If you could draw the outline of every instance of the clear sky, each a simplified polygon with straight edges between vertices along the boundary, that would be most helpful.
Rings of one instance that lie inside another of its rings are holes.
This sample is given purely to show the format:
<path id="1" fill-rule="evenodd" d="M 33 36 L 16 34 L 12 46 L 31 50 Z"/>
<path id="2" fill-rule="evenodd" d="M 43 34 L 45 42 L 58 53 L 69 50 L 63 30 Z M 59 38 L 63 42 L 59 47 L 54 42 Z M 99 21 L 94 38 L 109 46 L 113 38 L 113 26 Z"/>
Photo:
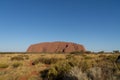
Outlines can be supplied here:
<path id="1" fill-rule="evenodd" d="M 64 41 L 73 42 L 77 43 L 82 44 L 86 47 L 87 50 L 96 51 L 100 51 L 102 50 L 107 51 L 120 50 L 120 0 L 0 0 L 0 51 L 26 51 L 27 47 L 32 44 L 36 43 L 52 41 Z"/>

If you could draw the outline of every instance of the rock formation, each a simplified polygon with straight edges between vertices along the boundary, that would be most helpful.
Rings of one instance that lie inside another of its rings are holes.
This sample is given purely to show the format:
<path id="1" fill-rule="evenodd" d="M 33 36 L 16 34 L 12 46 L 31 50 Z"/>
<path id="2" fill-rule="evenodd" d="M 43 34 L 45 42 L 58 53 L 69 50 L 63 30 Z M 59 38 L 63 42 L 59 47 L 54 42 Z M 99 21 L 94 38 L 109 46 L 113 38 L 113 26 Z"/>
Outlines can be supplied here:
<path id="1" fill-rule="evenodd" d="M 44 42 L 42 43 L 34 44 L 30 46 L 27 50 L 27 52 L 52 52 L 50 53 L 54 52 L 52 53 L 57 52 L 67 53 L 77 51 L 85 51 L 85 49 L 83 45 L 78 44 L 70 42 Z"/>

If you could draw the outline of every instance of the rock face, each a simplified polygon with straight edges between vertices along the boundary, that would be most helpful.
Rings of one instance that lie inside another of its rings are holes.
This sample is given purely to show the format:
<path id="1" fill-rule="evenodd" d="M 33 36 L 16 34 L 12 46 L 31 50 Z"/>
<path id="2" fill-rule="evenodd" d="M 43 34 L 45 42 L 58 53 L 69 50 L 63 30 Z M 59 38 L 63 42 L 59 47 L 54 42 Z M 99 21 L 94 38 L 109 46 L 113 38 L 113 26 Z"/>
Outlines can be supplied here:
<path id="1" fill-rule="evenodd" d="M 49 52 L 53 53 L 56 52 L 60 52 L 64 53 L 78 51 L 85 51 L 85 49 L 83 45 L 78 44 L 70 42 L 44 42 L 42 43 L 34 44 L 30 46 L 27 50 L 27 52 Z"/>

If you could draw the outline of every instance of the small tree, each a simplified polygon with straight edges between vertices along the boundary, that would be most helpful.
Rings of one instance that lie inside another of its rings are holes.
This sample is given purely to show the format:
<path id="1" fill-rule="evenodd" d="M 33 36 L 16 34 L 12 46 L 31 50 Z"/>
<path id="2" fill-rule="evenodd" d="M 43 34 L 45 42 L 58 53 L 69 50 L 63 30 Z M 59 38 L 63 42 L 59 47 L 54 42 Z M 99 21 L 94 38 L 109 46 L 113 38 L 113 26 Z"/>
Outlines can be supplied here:
<path id="1" fill-rule="evenodd" d="M 83 54 L 85 52 L 82 50 L 80 51 L 75 51 L 69 53 L 71 54 Z"/>
<path id="2" fill-rule="evenodd" d="M 90 51 L 85 51 L 85 53 L 89 54 L 93 52 Z"/>
<path id="3" fill-rule="evenodd" d="M 119 53 L 119 50 L 114 50 L 113 53 Z"/>
<path id="4" fill-rule="evenodd" d="M 97 53 L 104 53 L 104 51 L 100 51 Z"/>

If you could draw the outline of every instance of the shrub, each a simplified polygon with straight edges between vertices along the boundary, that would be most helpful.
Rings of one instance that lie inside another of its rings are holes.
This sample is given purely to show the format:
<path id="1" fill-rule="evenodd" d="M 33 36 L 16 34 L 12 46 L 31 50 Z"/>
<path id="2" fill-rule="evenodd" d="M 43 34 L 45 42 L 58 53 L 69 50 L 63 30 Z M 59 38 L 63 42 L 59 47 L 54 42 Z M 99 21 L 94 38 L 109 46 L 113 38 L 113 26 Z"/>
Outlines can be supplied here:
<path id="1" fill-rule="evenodd" d="M 24 59 L 28 60 L 29 58 L 29 56 L 28 55 L 24 55 Z"/>
<path id="2" fill-rule="evenodd" d="M 88 71 L 87 70 L 88 68 L 89 70 L 90 66 L 87 61 L 83 61 L 81 64 L 81 67 L 80 65 L 82 72 Z"/>
<path id="3" fill-rule="evenodd" d="M 115 76 L 114 75 L 113 70 L 114 69 L 109 67 L 111 66 L 104 66 L 100 67 L 102 71 L 101 75 L 102 73 L 102 80 L 116 80 L 112 78 Z"/>
<path id="4" fill-rule="evenodd" d="M 76 67 L 73 67 L 67 75 L 72 77 L 69 78 L 72 80 L 88 80 L 87 74 L 82 72 L 80 68 Z M 66 78 L 65 76 L 65 79 L 66 80 L 69 80 L 67 79 Z"/>
<path id="5" fill-rule="evenodd" d="M 42 72 L 43 74 L 44 72 L 44 78 L 47 78 L 49 80 L 63 80 L 63 79 L 66 73 L 67 74 L 69 72 L 72 67 L 68 62 L 60 62 L 56 64 L 55 64 L 49 68 L 49 69 Z M 46 73 L 45 74 L 45 72 L 46 72 Z M 43 75 L 42 74 L 42 76 L 43 76 Z"/>
<path id="6" fill-rule="evenodd" d="M 92 57 L 90 56 L 85 56 L 84 59 L 92 59 Z"/>
<path id="7" fill-rule="evenodd" d="M 66 77 L 64 77 L 65 79 L 63 80 L 118 80 L 120 79 L 115 79 L 113 78 L 118 78 L 120 77 L 115 77 L 109 68 L 105 68 L 95 67 L 91 68 L 84 72 L 80 69 L 82 68 L 74 67 L 73 67 L 68 74 L 65 75 L 67 75 L 72 79 L 66 79 Z"/>
<path id="8" fill-rule="evenodd" d="M 101 68 L 97 67 L 92 67 L 94 68 L 90 68 L 87 72 L 87 75 L 90 80 L 102 80 L 100 79 L 104 80 L 102 78 L 102 72 Z"/>
<path id="9" fill-rule="evenodd" d="M 85 52 L 83 51 L 75 51 L 73 52 L 69 53 L 71 54 L 83 54 Z"/>
<path id="10" fill-rule="evenodd" d="M 32 61 L 32 65 L 35 65 L 39 63 L 40 62 L 39 59 L 36 59 Z"/>
<path id="11" fill-rule="evenodd" d="M 116 61 L 117 57 L 116 55 L 110 55 L 106 57 L 106 59 L 111 61 L 114 62 Z"/>
<path id="12" fill-rule="evenodd" d="M 24 58 L 20 56 L 15 56 L 11 58 L 12 62 L 14 60 L 21 61 L 19 60 L 24 60 Z"/>
<path id="13" fill-rule="evenodd" d="M 107 56 L 102 54 L 98 56 L 100 57 L 98 58 L 105 58 Z"/>
<path id="14" fill-rule="evenodd" d="M 22 63 L 16 62 L 11 65 L 13 66 L 11 67 L 16 68 L 22 65 Z"/>
<path id="15" fill-rule="evenodd" d="M 101 53 L 99 54 L 104 53 L 104 51 L 100 51 L 97 53 Z"/>
<path id="16" fill-rule="evenodd" d="M 80 62 L 80 59 L 76 59 L 76 56 L 71 54 L 70 54 L 66 56 L 66 60 L 70 65 L 74 67 L 74 66 L 78 66 Z M 64 59 L 64 61 L 65 61 L 65 60 Z"/>
<path id="17" fill-rule="evenodd" d="M 74 55 L 70 54 L 68 55 L 66 55 L 66 59 L 69 59 L 67 60 L 74 58 Z"/>
<path id="18" fill-rule="evenodd" d="M 46 70 L 40 71 L 41 77 L 44 79 L 42 80 L 47 80 L 48 78 L 48 74 L 47 76 L 49 69 L 44 69 Z"/>
<path id="19" fill-rule="evenodd" d="M 75 66 L 79 66 L 80 62 L 80 61 L 75 58 L 72 58 L 66 61 L 68 62 L 70 66 L 74 67 Z"/>
<path id="20" fill-rule="evenodd" d="M 25 60 L 29 59 L 29 56 L 27 55 L 18 55 L 11 58 L 12 62 L 14 60 L 20 61 L 21 60 Z"/>
<path id="21" fill-rule="evenodd" d="M 41 63 L 46 64 L 54 64 L 59 61 L 63 59 L 55 58 L 37 58 L 39 59 L 35 59 L 32 63 L 34 65 L 35 65 L 41 62 Z"/>
<path id="22" fill-rule="evenodd" d="M 9 66 L 9 65 L 4 63 L 0 63 L 0 68 L 8 68 Z"/>
<path id="23" fill-rule="evenodd" d="M 89 54 L 93 52 L 90 51 L 85 51 L 85 53 Z"/>
<path id="24" fill-rule="evenodd" d="M 0 75 L 4 75 L 7 74 L 7 71 L 0 71 Z M 0 80 L 1 80 L 1 79 L 0 78 Z"/>
<path id="25" fill-rule="evenodd" d="M 119 50 L 114 50 L 113 53 L 119 53 Z"/>
<path id="26" fill-rule="evenodd" d="M 47 64 L 52 64 L 56 63 L 59 59 L 55 58 L 41 58 L 38 60 L 42 63 Z"/>

